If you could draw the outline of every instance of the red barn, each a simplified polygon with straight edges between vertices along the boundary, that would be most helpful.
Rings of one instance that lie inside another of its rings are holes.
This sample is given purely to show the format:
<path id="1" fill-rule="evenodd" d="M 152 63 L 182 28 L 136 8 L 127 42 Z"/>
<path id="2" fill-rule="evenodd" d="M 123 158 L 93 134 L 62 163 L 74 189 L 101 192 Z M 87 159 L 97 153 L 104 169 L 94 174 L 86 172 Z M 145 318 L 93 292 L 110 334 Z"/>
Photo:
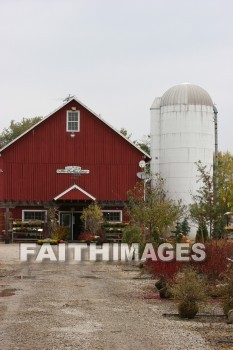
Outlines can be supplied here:
<path id="1" fill-rule="evenodd" d="M 39 220 L 46 221 L 47 209 L 55 206 L 59 208 L 59 219 L 61 224 L 71 227 L 72 239 L 78 238 L 80 223 L 80 213 L 92 200 L 97 200 L 103 211 L 105 218 L 110 221 L 123 221 L 123 206 L 127 198 L 127 191 L 135 186 L 137 179 L 137 174 L 140 170 L 139 164 L 140 160 L 149 160 L 149 156 L 123 136 L 77 99 L 73 98 L 5 147 L 0 150 L 0 205 L 2 213 L 2 219 L 5 215 L 5 224 L 8 229 L 8 216 L 10 211 L 12 218 L 24 221 L 31 220 Z"/>

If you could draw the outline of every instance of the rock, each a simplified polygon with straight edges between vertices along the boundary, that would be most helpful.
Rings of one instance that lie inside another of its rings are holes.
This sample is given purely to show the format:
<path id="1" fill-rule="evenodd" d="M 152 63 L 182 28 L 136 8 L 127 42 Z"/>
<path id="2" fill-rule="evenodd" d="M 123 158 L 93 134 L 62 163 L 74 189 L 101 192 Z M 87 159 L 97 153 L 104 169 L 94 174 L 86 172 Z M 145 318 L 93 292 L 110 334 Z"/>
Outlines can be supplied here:
<path id="1" fill-rule="evenodd" d="M 228 321 L 231 323 L 233 323 L 233 309 L 231 309 L 230 311 L 229 309 L 228 316 Z"/>

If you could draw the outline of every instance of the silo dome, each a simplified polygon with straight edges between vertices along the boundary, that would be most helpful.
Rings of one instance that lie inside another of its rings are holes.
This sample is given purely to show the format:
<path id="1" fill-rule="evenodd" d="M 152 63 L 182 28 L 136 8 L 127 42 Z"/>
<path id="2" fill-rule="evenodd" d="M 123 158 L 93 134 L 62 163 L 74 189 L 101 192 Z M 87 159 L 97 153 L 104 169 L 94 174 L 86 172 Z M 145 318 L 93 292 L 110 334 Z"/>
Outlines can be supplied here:
<path id="1" fill-rule="evenodd" d="M 167 106 L 182 105 L 196 105 L 213 106 L 213 102 L 210 96 L 207 91 L 204 90 L 204 89 L 197 85 L 186 83 L 174 86 L 165 92 L 161 98 L 161 107 Z"/>

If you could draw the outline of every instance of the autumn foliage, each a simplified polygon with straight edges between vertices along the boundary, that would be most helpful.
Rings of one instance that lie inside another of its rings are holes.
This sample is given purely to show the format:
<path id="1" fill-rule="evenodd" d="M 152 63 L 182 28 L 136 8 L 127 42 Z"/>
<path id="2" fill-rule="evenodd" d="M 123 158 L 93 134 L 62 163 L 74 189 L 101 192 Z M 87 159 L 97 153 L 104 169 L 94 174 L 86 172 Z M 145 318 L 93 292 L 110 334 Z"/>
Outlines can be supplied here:
<path id="1" fill-rule="evenodd" d="M 159 260 L 157 261 L 147 260 L 146 267 L 151 274 L 156 278 L 160 278 L 162 277 L 168 280 L 173 278 L 176 273 L 181 270 L 184 266 L 190 265 L 199 273 L 203 274 L 210 280 L 217 279 L 221 279 L 227 271 L 231 262 L 229 259 L 233 259 L 233 242 L 226 240 L 221 240 L 217 241 L 211 241 L 205 244 L 206 259 L 202 262 L 195 262 L 191 260 L 190 262 L 183 262 L 174 260 L 170 262 L 163 261 Z"/>

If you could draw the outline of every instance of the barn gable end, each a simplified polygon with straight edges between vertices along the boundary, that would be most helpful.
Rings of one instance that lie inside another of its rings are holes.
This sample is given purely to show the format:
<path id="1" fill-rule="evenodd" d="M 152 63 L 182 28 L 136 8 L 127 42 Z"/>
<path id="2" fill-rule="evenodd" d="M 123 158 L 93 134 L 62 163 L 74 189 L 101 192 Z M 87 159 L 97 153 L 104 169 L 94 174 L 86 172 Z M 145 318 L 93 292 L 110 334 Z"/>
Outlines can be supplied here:
<path id="1" fill-rule="evenodd" d="M 85 206 L 85 202 L 95 199 L 107 207 L 116 208 L 120 205 L 122 209 L 127 198 L 127 192 L 134 187 L 137 181 L 137 173 L 141 170 L 138 163 L 142 160 L 149 160 L 150 158 L 147 154 L 138 148 L 122 135 L 110 126 L 87 107 L 76 99 L 72 99 L 1 150 L 0 165 L 0 202 L 2 207 L 10 206 L 15 207 L 22 206 L 22 211 L 26 204 L 28 208 L 33 205 L 48 207 L 52 205 L 66 205 L 67 209 L 76 207 L 76 211 Z M 70 110 L 76 113 L 79 117 L 77 131 L 67 130 L 67 114 Z M 66 168 L 68 166 L 75 166 L 88 171 L 88 173 L 77 176 L 57 172 L 57 170 Z M 71 188 L 62 196 L 57 198 L 61 193 Z M 23 219 L 23 211 L 21 216 L 15 219 Z M 79 188 L 71 187 L 75 184 Z M 17 215 L 20 211 L 16 209 Z"/>

